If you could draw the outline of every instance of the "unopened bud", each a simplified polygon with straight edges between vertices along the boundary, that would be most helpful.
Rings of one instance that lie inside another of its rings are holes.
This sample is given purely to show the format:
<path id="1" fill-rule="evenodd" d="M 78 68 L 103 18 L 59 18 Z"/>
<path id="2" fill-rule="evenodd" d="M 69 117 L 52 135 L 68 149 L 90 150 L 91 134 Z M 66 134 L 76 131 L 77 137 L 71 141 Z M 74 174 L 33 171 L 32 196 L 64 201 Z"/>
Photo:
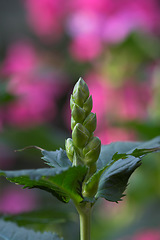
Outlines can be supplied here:
<path id="1" fill-rule="evenodd" d="M 71 111 L 72 109 L 75 104 L 75 102 L 72 95 L 71 94 L 70 101 L 70 105 Z"/>
<path id="2" fill-rule="evenodd" d="M 86 95 L 79 87 L 73 94 L 73 96 L 75 103 L 79 105 L 81 107 L 83 107 L 84 102 L 86 99 Z"/>
<path id="3" fill-rule="evenodd" d="M 84 160 L 87 165 L 89 165 L 96 162 L 98 159 L 100 153 L 101 147 L 101 142 L 99 138 L 98 137 L 94 137 L 83 149 L 83 153 L 85 157 Z"/>
<path id="4" fill-rule="evenodd" d="M 87 85 L 83 79 L 81 78 L 79 78 L 79 79 L 75 86 L 73 90 L 73 96 L 78 90 L 79 88 L 83 93 L 83 101 L 87 101 L 86 100 L 89 96 L 89 90 Z"/>
<path id="5" fill-rule="evenodd" d="M 72 116 L 71 117 L 71 127 L 72 131 L 75 126 L 76 124 L 76 122 Z"/>
<path id="6" fill-rule="evenodd" d="M 90 135 L 89 131 L 80 123 L 77 123 L 74 128 L 72 132 L 72 137 L 74 145 L 80 148 L 83 148 L 87 143 L 89 139 Z"/>
<path id="7" fill-rule="evenodd" d="M 87 116 L 91 111 L 93 106 L 92 96 L 90 96 L 85 102 L 83 106 L 84 111 L 85 110 Z"/>
<path id="8" fill-rule="evenodd" d="M 68 138 L 65 142 L 66 153 L 71 162 L 73 162 L 74 150 L 73 140 L 70 138 Z"/>
<path id="9" fill-rule="evenodd" d="M 86 118 L 84 122 L 83 121 L 84 128 L 85 126 L 90 133 L 91 133 L 95 131 L 97 123 L 96 114 L 92 113 L 90 113 Z"/>
<path id="10" fill-rule="evenodd" d="M 74 119 L 77 123 L 82 123 L 84 121 L 85 117 L 85 111 L 82 109 L 84 108 L 82 108 L 76 104 L 73 105 L 75 106 L 73 106 L 71 114 Z"/>

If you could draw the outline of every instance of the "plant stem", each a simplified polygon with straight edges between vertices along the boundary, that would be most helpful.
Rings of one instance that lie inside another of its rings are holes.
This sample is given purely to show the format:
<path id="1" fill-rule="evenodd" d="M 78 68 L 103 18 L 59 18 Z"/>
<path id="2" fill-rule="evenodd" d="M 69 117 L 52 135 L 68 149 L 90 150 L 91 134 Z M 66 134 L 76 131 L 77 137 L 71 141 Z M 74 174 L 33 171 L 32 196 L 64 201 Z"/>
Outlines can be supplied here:
<path id="1" fill-rule="evenodd" d="M 87 202 L 88 203 L 84 203 L 86 204 L 82 206 L 77 206 L 78 214 L 79 212 L 80 226 L 80 240 L 90 240 L 90 228 L 91 212 L 91 204 Z"/>

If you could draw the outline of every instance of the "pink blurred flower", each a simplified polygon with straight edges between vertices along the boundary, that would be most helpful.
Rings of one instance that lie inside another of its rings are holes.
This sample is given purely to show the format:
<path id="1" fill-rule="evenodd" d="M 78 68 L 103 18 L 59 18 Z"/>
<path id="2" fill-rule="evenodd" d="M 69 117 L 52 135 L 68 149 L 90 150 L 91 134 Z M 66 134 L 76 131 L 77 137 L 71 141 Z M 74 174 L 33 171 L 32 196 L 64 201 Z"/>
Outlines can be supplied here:
<path id="1" fill-rule="evenodd" d="M 72 0 L 68 1 L 58 0 L 25 0 L 24 2 L 27 12 L 27 18 L 31 27 L 42 39 L 49 40 L 58 39 L 62 37 L 67 33 L 71 39 L 71 43 L 69 43 L 69 48 L 72 55 L 77 61 L 91 61 L 97 57 L 98 57 L 103 48 L 104 43 L 116 44 L 122 41 L 131 33 L 135 31 L 143 31 L 151 34 L 159 30 L 160 25 L 159 6 L 157 0 L 134 0 L 136 1 L 126 0 L 115 1 L 107 0 Z"/>
<path id="2" fill-rule="evenodd" d="M 104 1 L 104 0 L 99 1 L 95 0 L 93 1 L 89 0 L 83 1 L 77 0 L 79 1 L 71 1 L 70 5 L 71 7 L 71 11 L 67 17 L 67 21 L 66 28 L 68 33 L 71 37 L 71 41 L 74 46 L 71 52 L 73 57 L 80 61 L 89 61 L 93 59 L 99 55 L 99 51 L 96 51 L 96 54 L 91 54 L 90 58 L 85 58 L 80 55 L 85 54 L 84 50 L 90 49 L 92 45 L 90 41 L 82 41 L 83 37 L 84 38 L 92 39 L 93 42 L 98 39 L 99 45 L 98 49 L 102 50 L 104 43 L 116 44 L 122 41 L 131 33 L 135 31 L 140 31 L 152 33 L 160 27 L 159 21 L 160 19 L 159 15 L 158 0 L 137 0 L 133 1 L 127 0 L 114 1 L 108 0 Z"/>
<path id="3" fill-rule="evenodd" d="M 96 37 L 91 35 L 83 35 L 81 36 L 76 38 L 72 41 L 69 49 L 71 54 L 76 60 L 81 61 L 91 61 L 97 57 L 101 52 L 102 48 L 101 44 L 99 40 L 100 39 Z"/>
<path id="4" fill-rule="evenodd" d="M 140 83 L 132 81 L 127 81 L 121 88 L 115 89 L 115 96 L 111 103 L 113 111 L 112 112 L 113 118 L 116 117 L 114 118 L 118 117 L 121 120 L 131 120 L 138 119 L 136 120 L 146 119 L 148 115 L 147 109 L 150 103 L 151 99 L 151 87 L 149 83 L 150 82 Z"/>
<path id="5" fill-rule="evenodd" d="M 16 96 L 16 100 L 14 100 L 8 107 L 7 112 L 7 118 L 11 125 L 15 125 L 25 127 L 43 123 L 44 122 L 55 117 L 57 110 L 56 103 L 57 95 L 60 91 L 60 86 L 55 82 L 45 79 L 37 79 L 22 81 L 22 79 L 17 77 L 17 78 L 11 80 L 8 87 L 10 92 Z"/>
<path id="6" fill-rule="evenodd" d="M 1 195 L 0 200 L 0 212 L 4 214 L 18 214 L 18 213 L 30 211 L 36 208 L 38 203 L 37 200 L 38 200 L 37 197 L 36 193 L 31 190 L 26 189 L 24 190 L 17 186 L 8 186 L 10 187 L 5 187 L 5 188 Z"/>
<path id="7" fill-rule="evenodd" d="M 92 36 L 93 40 L 95 36 L 97 39 L 98 37 L 100 38 L 103 28 L 102 27 L 104 18 L 100 13 L 99 16 L 96 12 L 90 11 L 79 11 L 75 12 L 74 14 L 74 12 L 68 16 L 67 23 L 67 28 L 68 32 L 73 38 L 78 37 L 85 35 Z"/>
<path id="8" fill-rule="evenodd" d="M 37 34 L 45 39 L 49 40 L 50 38 L 52 39 L 56 39 L 61 35 L 62 31 L 62 22 L 64 11 L 64 6 L 65 2 L 62 0 L 33 0 L 35 1 L 29 0 L 25 0 L 24 2 L 27 10 L 27 18 L 30 25 Z"/>
<path id="9" fill-rule="evenodd" d="M 52 119 L 55 117 L 57 111 L 56 102 L 65 89 L 62 87 L 62 83 L 60 82 L 58 77 L 54 76 L 54 73 L 49 73 L 45 74 L 43 71 L 40 76 L 39 69 L 45 66 L 45 62 L 41 62 L 41 57 L 37 54 L 35 49 L 30 43 L 26 42 L 20 42 L 12 45 L 8 50 L 7 56 L 3 63 L 1 71 L 3 75 L 9 77 L 7 88 L 8 92 L 16 98 L 12 102 L 6 105 L 2 112 L 1 120 L 5 119 L 5 123 L 7 123 L 23 127 L 32 126 L 39 124 Z"/>
<path id="10" fill-rule="evenodd" d="M 134 132 L 129 132 L 125 129 L 116 127 L 109 127 L 111 126 L 106 127 L 104 126 L 102 130 L 98 131 L 100 130 L 95 131 L 95 135 L 99 137 L 101 139 L 101 143 L 105 145 L 106 144 L 110 144 L 111 142 L 122 141 L 131 141 L 135 140 L 135 136 Z"/>
<path id="11" fill-rule="evenodd" d="M 26 41 L 22 41 L 24 42 L 19 42 L 15 43 L 8 47 L 6 57 L 2 65 L 1 71 L 3 75 L 11 75 L 18 74 L 27 75 L 34 71 L 35 67 L 39 64 L 40 60 L 40 58 L 38 57 L 34 48 L 33 45 Z"/>
<path id="12" fill-rule="evenodd" d="M 111 0 L 107 1 L 109 0 L 75 0 L 77 1 L 73 0 L 70 0 L 70 6 L 73 12 L 78 9 L 81 9 L 85 11 L 89 11 L 102 12 L 106 10 L 106 6 L 107 8 L 109 3 L 110 5 Z"/>
<path id="13" fill-rule="evenodd" d="M 99 124 L 103 123 L 101 121 L 102 118 L 104 120 L 106 113 L 108 110 L 110 104 L 110 100 L 112 93 L 112 89 L 109 83 L 99 75 L 95 73 L 89 73 L 85 78 L 85 80 L 88 86 L 93 99 L 93 107 L 92 111 L 97 114 L 98 124 Z"/>
<path id="14" fill-rule="evenodd" d="M 130 240 L 159 240 L 160 238 L 160 231 L 158 230 L 146 230 L 144 231 L 139 233 L 132 237 Z"/>
<path id="15" fill-rule="evenodd" d="M 94 103 L 93 107 L 93 111 L 97 113 L 97 118 L 100 119 L 105 117 L 109 120 L 115 121 L 117 118 L 121 120 L 143 119 L 147 118 L 147 109 L 149 105 L 151 100 L 152 90 L 151 86 L 149 82 L 144 82 L 126 81 L 122 86 L 116 87 L 112 86 L 110 82 L 97 74 L 91 73 L 85 79 L 89 87 L 91 95 L 93 95 Z"/>
<path id="16" fill-rule="evenodd" d="M 124 40 L 135 28 L 135 26 L 134 21 L 129 20 L 130 18 L 129 14 L 130 15 L 129 11 L 125 12 L 121 12 L 109 17 L 108 18 L 104 23 L 103 30 L 101 34 L 102 36 L 103 41 L 107 42 L 108 43 L 118 43 Z"/>

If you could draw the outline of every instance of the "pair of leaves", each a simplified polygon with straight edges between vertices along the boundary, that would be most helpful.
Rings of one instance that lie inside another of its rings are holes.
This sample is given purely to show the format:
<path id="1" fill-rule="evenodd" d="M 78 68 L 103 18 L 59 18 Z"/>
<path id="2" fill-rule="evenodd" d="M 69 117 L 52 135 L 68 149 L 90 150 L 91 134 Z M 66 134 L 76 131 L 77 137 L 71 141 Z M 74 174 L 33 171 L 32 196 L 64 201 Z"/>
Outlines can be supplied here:
<path id="1" fill-rule="evenodd" d="M 102 147 L 101 151 L 100 156 L 97 162 L 97 172 L 90 178 L 86 184 L 86 189 L 90 189 L 94 188 L 94 186 L 99 184 L 97 192 L 94 199 L 100 198 L 101 197 L 107 200 L 116 202 L 121 200 L 121 197 L 123 197 L 123 193 L 127 186 L 128 180 L 131 175 L 137 167 L 141 166 L 141 158 L 148 153 L 155 152 L 160 149 L 160 136 L 150 141 L 144 142 L 116 142 Z M 68 202 L 72 198 L 75 202 L 80 202 L 83 200 L 82 191 L 82 184 L 85 177 L 87 173 L 87 169 L 85 166 L 81 166 L 71 167 L 71 164 L 67 156 L 65 151 L 61 149 L 56 151 L 48 151 L 41 149 L 43 155 L 43 159 L 51 168 L 32 170 L 8 171 L 0 171 L 0 175 L 5 176 L 9 181 L 24 185 L 24 187 L 35 188 L 39 188 L 47 191 L 51 193 L 55 196 L 60 200 L 64 202 Z M 93 199 L 90 200 L 93 202 Z"/>
<path id="2" fill-rule="evenodd" d="M 62 240 L 62 238 L 60 238 L 55 234 L 47 232 L 42 233 L 38 232 L 34 232 L 33 230 L 29 230 L 22 227 L 18 227 L 15 223 L 7 222 L 0 220 L 0 240 L 15 240 L 22 239 L 31 240 L 35 239 L 42 240 Z"/>

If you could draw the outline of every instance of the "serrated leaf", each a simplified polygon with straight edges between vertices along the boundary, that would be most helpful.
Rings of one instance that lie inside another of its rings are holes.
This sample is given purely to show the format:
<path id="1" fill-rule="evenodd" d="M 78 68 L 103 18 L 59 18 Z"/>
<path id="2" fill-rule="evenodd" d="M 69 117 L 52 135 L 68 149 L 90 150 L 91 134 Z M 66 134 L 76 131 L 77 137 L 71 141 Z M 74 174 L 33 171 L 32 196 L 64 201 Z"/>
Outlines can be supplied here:
<path id="1" fill-rule="evenodd" d="M 143 142 L 130 142 L 132 141 L 126 142 L 116 142 L 106 145 L 102 145 L 101 150 L 101 152 L 99 158 L 97 162 L 97 169 L 100 169 L 104 167 L 111 162 L 114 154 L 119 153 L 117 154 L 122 154 L 123 157 L 126 152 L 127 154 L 132 153 L 136 149 L 144 149 L 155 148 L 160 147 L 160 136 L 157 137 L 149 141 Z"/>
<path id="2" fill-rule="evenodd" d="M 105 171 L 100 180 L 98 189 L 97 193 L 95 197 L 97 198 L 101 197 L 106 199 L 107 200 L 115 202 L 121 201 L 121 198 L 124 196 L 123 193 L 125 190 L 127 186 L 128 180 L 130 176 L 134 171 L 135 169 L 141 165 L 140 160 L 139 158 L 136 158 L 132 156 L 131 156 L 126 159 L 121 159 L 113 163 L 113 165 L 111 166 Z"/>
<path id="3" fill-rule="evenodd" d="M 128 152 L 128 151 L 133 149 L 137 147 L 142 143 L 140 142 L 113 142 L 113 143 L 106 145 L 102 145 L 101 150 L 101 152 L 99 158 L 97 162 L 97 169 L 100 169 L 106 166 L 106 164 L 110 162 L 112 159 L 113 156 L 117 151 L 119 154 Z"/>
<path id="4" fill-rule="evenodd" d="M 124 145 L 123 152 L 126 147 L 126 149 L 130 148 L 128 152 L 123 154 L 121 150 L 120 149 L 120 153 L 117 153 L 113 154 L 113 148 L 118 150 L 120 145 L 123 146 L 122 142 L 119 144 L 112 144 L 112 148 L 108 147 L 108 150 L 112 150 L 107 155 L 107 149 L 106 147 L 105 152 L 106 156 L 110 155 L 109 156 L 106 161 L 106 166 L 110 166 L 105 171 L 102 176 L 100 180 L 98 190 L 96 195 L 96 199 L 97 198 L 101 197 L 106 199 L 107 200 L 116 202 L 122 200 L 120 199 L 124 196 L 123 193 L 127 186 L 128 180 L 131 175 L 134 171 L 135 169 L 141 165 L 141 158 L 145 155 L 149 153 L 159 151 L 160 147 L 160 137 L 156 137 L 158 138 L 153 139 L 150 141 L 140 143 L 136 143 L 132 145 L 130 141 L 128 146 L 127 147 L 127 142 L 125 142 L 125 147 Z M 101 161 L 102 165 L 104 165 L 104 151 L 102 156 L 103 161 Z M 131 150 L 131 145 L 135 147 Z M 112 159 L 111 157 L 112 154 Z"/>
<path id="5" fill-rule="evenodd" d="M 68 158 L 65 150 L 61 149 L 59 150 L 53 151 L 49 151 L 43 150 L 41 151 L 43 155 L 42 159 L 47 163 L 45 164 L 47 164 L 52 167 L 67 167 L 71 166 L 72 163 L 71 162 Z"/>
<path id="6" fill-rule="evenodd" d="M 121 154 L 115 153 L 112 158 L 113 161 L 116 161 L 120 159 L 125 159 L 129 156 L 131 155 L 132 156 L 137 157 L 141 157 L 149 153 L 156 152 L 160 150 L 160 147 L 156 147 L 156 148 L 140 149 L 137 149 L 137 148 L 131 153 L 127 153 Z"/>
<path id="7" fill-rule="evenodd" d="M 42 233 L 33 231 L 34 230 L 29 230 L 22 227 L 18 227 L 15 223 L 7 222 L 0 220 L 0 240 L 21 240 L 19 239 L 31 240 L 35 239 L 42 240 L 62 240 L 62 238 L 60 238 L 55 234 L 50 232 L 46 232 Z"/>
<path id="8" fill-rule="evenodd" d="M 24 188 L 37 188 L 42 189 L 51 193 L 59 199 L 60 201 L 65 202 L 69 202 L 70 198 L 78 202 L 82 201 L 83 199 L 81 193 L 82 183 L 84 179 L 87 172 L 87 168 L 84 166 L 75 166 L 77 167 L 61 168 L 50 168 L 36 169 L 28 170 L 6 171 L 0 171 L 0 175 L 2 175 L 6 177 L 9 181 L 22 185 L 24 185 Z"/>

